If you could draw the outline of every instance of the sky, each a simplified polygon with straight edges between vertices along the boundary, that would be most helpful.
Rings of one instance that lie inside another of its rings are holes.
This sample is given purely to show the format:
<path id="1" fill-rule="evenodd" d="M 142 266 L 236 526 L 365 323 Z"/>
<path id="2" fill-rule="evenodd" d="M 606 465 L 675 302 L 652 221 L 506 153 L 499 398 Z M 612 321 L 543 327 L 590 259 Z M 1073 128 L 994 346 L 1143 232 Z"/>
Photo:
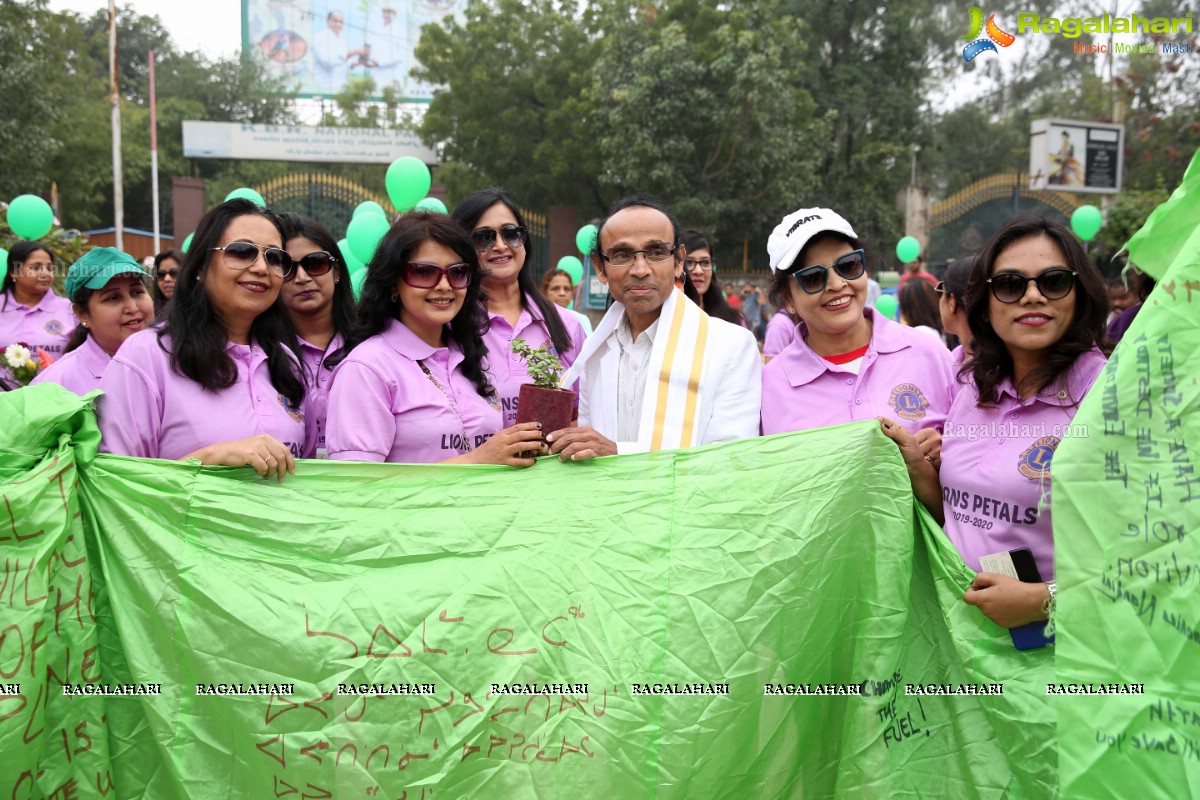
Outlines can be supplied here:
<path id="1" fill-rule="evenodd" d="M 117 7 L 132 6 L 139 14 L 159 16 L 175 44 L 185 49 L 198 50 L 210 58 L 228 57 L 238 54 L 241 48 L 241 0 L 118 0 Z M 72 11 L 84 16 L 91 16 L 95 11 L 107 9 L 108 3 L 95 0 L 49 0 L 49 9 L 56 11 Z"/>

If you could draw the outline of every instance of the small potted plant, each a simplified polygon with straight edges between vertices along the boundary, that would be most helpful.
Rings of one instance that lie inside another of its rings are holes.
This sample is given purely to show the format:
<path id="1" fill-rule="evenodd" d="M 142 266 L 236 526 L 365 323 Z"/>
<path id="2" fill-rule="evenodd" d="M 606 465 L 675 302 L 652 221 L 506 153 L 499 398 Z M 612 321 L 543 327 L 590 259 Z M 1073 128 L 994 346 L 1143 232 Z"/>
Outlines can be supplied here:
<path id="1" fill-rule="evenodd" d="M 572 418 L 576 393 L 557 387 L 565 369 L 558 357 L 549 351 L 546 345 L 536 349 L 532 348 L 520 337 L 512 341 L 512 351 L 525 360 L 527 371 L 534 383 L 522 385 L 519 389 L 517 423 L 530 422 L 541 422 L 544 434 L 570 426 Z"/>

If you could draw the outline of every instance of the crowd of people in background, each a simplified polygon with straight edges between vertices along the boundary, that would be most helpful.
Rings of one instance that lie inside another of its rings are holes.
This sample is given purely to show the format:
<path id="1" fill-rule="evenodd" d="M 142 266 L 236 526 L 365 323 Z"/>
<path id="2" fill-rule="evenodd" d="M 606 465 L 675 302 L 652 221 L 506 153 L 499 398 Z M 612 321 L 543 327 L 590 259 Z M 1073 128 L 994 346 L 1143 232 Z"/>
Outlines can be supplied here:
<path id="1" fill-rule="evenodd" d="M 964 598 L 1001 626 L 1015 627 L 1046 618 L 1055 590 L 1048 492 L 1054 435 L 965 436 L 960 433 L 1021 422 L 1024 429 L 1048 431 L 1069 422 L 1154 283 L 1133 269 L 1127 282 L 1107 283 L 1070 230 L 1047 220 L 1020 218 L 998 231 L 978 254 L 956 259 L 937 278 L 917 259 L 899 276 L 897 320 L 876 308 L 883 290 L 867 271 L 875 255 L 848 219 L 828 208 L 800 208 L 784 216 L 767 241 L 770 279 L 736 285 L 721 274 L 710 240 L 649 198 L 625 197 L 602 219 L 589 259 L 611 302 L 597 320 L 570 308 L 577 293 L 570 274 L 558 269 L 534 276 L 529 231 L 519 205 L 501 188 L 473 192 L 448 214 L 409 212 L 398 217 L 378 245 L 356 301 L 346 260 L 329 228 L 293 213 L 277 214 L 246 199 L 228 200 L 205 214 L 186 253 L 169 249 L 154 257 L 151 276 L 134 258 L 112 248 L 94 248 L 69 267 L 63 298 L 53 293 L 54 255 L 39 242 L 20 242 L 10 249 L 0 302 L 0 343 L 24 342 L 55 361 L 35 378 L 83 395 L 99 388 L 98 413 L 104 452 L 252 468 L 262 477 L 283 480 L 302 458 L 419 463 L 475 463 L 530 468 L 542 454 L 572 461 L 609 455 L 688 447 L 871 420 L 896 442 L 918 497 L 974 570 L 992 553 L 1028 546 L 1043 578 L 1039 584 L 982 572 Z M 533 380 L 512 343 L 519 340 L 557 356 L 578 402 L 570 426 L 553 430 L 518 419 L 520 388 Z M 1006 513 L 976 513 L 1001 504 L 971 501 L 1003 496 Z"/>

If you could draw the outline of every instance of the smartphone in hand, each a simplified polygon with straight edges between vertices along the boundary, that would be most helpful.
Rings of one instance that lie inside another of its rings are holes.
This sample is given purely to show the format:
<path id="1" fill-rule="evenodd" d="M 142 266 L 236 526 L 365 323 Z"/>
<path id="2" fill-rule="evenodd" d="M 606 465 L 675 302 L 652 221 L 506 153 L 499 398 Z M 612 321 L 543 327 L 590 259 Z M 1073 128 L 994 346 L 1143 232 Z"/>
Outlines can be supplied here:
<path id="1" fill-rule="evenodd" d="M 1035 560 L 1029 548 L 1017 548 L 1012 550 L 980 557 L 981 570 L 1014 577 L 1023 582 L 1041 583 L 1042 579 Z M 1045 646 L 1054 642 L 1054 638 L 1045 636 L 1046 621 L 1037 621 L 1009 629 L 1015 647 L 1021 651 Z"/>

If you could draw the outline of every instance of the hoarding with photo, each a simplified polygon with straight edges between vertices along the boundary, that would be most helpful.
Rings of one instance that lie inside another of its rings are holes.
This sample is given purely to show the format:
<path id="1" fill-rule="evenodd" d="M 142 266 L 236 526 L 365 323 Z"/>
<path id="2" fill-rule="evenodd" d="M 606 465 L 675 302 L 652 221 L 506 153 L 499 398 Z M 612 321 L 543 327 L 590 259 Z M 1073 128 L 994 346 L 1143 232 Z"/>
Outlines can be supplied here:
<path id="1" fill-rule="evenodd" d="M 1121 189 L 1124 132 L 1123 126 L 1105 123 L 1046 119 L 1031 122 L 1030 170 L 1030 189 L 1090 193 L 1115 193 Z"/>
<path id="2" fill-rule="evenodd" d="M 331 97 L 344 89 L 349 81 L 370 78 L 375 84 L 374 99 L 381 99 L 384 87 L 393 87 L 399 99 L 411 102 L 429 102 L 434 87 L 411 78 L 408 73 L 416 63 L 413 54 L 423 25 L 440 22 L 445 16 L 459 14 L 465 8 L 466 0 L 242 0 L 242 36 L 244 52 L 260 51 L 275 72 L 299 83 L 300 97 Z"/>

